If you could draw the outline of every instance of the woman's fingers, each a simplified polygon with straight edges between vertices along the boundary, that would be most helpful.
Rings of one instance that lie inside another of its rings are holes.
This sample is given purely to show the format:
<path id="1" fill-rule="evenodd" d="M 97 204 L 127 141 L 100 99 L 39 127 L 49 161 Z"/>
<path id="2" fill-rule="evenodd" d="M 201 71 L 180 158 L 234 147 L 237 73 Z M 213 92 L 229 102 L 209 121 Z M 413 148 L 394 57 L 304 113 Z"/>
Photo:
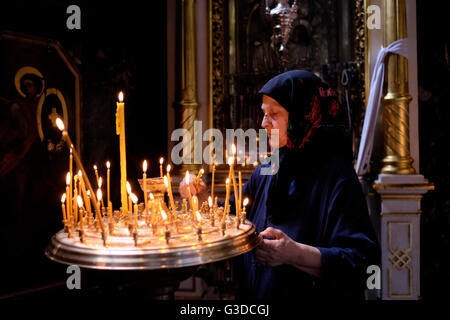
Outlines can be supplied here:
<path id="1" fill-rule="evenodd" d="M 269 227 L 260 233 L 262 237 L 270 237 L 275 239 L 279 239 L 283 237 L 284 235 L 284 234 L 281 230 L 270 227 Z"/>

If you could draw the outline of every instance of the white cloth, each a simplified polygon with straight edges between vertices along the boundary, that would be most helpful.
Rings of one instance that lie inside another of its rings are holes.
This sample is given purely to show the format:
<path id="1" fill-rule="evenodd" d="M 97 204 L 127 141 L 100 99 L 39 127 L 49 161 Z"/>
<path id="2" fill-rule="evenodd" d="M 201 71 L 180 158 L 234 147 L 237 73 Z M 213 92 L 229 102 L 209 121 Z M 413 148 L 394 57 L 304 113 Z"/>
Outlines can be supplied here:
<path id="1" fill-rule="evenodd" d="M 384 61 L 385 56 L 389 53 L 393 53 L 401 55 L 408 58 L 408 54 L 407 37 L 393 42 L 385 48 L 382 47 L 378 54 L 374 68 L 370 85 L 370 91 L 366 111 L 360 143 L 358 154 L 356 169 L 358 176 L 364 175 L 367 171 L 371 156 L 373 147 L 374 136 L 376 123 L 380 107 L 380 101 L 383 93 L 384 73 L 385 66 Z"/>

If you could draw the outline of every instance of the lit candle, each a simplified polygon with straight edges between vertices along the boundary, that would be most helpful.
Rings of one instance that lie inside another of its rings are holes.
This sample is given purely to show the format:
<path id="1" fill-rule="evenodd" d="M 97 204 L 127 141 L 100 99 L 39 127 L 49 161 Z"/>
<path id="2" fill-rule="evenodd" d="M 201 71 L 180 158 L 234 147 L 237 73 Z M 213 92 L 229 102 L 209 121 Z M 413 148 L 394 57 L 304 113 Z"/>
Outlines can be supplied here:
<path id="1" fill-rule="evenodd" d="M 187 187 L 188 197 L 190 207 L 191 211 L 193 207 L 192 201 L 192 197 L 190 189 L 190 179 L 189 172 L 187 169 L 185 176 L 185 182 Z"/>
<path id="2" fill-rule="evenodd" d="M 97 197 L 98 205 L 100 208 L 100 205 L 102 201 L 102 192 L 100 188 L 97 190 Z"/>
<path id="3" fill-rule="evenodd" d="M 56 124 L 60 131 L 62 131 L 62 137 L 68 146 L 71 146 L 74 159 L 77 165 L 83 173 L 83 177 L 87 186 L 89 190 L 93 193 L 93 190 L 85 171 L 80 158 L 74 147 L 66 129 L 65 130 L 64 122 L 59 118 L 56 119 Z M 102 234 L 104 235 L 105 229 L 103 222 L 101 219 L 100 213 L 100 209 L 96 206 L 95 209 L 98 221 L 102 230 Z M 104 236 L 104 243 L 106 243 L 106 236 Z"/>
<path id="4" fill-rule="evenodd" d="M 136 229 L 138 225 L 138 204 L 137 206 L 138 199 L 136 195 L 132 193 L 131 192 L 130 197 L 131 199 L 134 204 L 134 223 L 133 227 Z"/>
<path id="5" fill-rule="evenodd" d="M 103 181 L 101 175 L 98 180 L 98 188 L 101 189 L 102 187 L 102 183 Z M 104 207 L 104 203 L 102 198 L 101 202 L 101 206 Z"/>
<path id="6" fill-rule="evenodd" d="M 75 224 L 75 226 L 78 221 L 78 215 L 77 204 L 78 190 L 77 185 L 78 177 L 79 176 L 75 175 L 73 181 L 74 181 L 73 188 L 73 196 L 72 201 L 73 199 L 72 206 L 73 213 Z"/>
<path id="7" fill-rule="evenodd" d="M 83 209 L 83 203 L 82 199 L 80 195 L 78 195 L 77 198 L 78 207 L 80 220 L 80 228 L 84 227 L 83 226 L 83 212 L 82 207 Z"/>
<path id="8" fill-rule="evenodd" d="M 129 208 L 128 212 L 129 224 L 133 223 L 132 222 L 132 201 L 130 196 L 132 191 L 130 183 L 127 180 L 126 185 L 126 186 L 128 197 L 128 208 Z"/>
<path id="9" fill-rule="evenodd" d="M 99 180 L 98 169 L 96 165 L 93 166 L 94 169 L 97 182 L 97 184 L 99 184 Z"/>
<path id="10" fill-rule="evenodd" d="M 128 213 L 127 194 L 126 184 L 127 182 L 126 154 L 125 124 L 124 106 L 123 99 L 123 92 L 119 92 L 119 102 L 117 102 L 116 121 L 116 134 L 120 135 L 120 158 L 121 180 L 121 197 L 122 211 L 126 214 Z"/>
<path id="11" fill-rule="evenodd" d="M 69 164 L 69 192 L 67 195 L 68 201 L 67 212 L 72 218 L 72 212 L 73 200 L 72 201 L 73 190 L 73 149 L 71 145 L 72 144 L 69 145 L 70 149 L 70 154 L 69 159 L 70 157 Z"/>
<path id="12" fill-rule="evenodd" d="M 238 209 L 239 209 L 237 213 L 236 212 L 237 217 L 239 217 L 241 212 L 242 198 L 242 178 L 241 171 L 239 171 L 238 174 L 239 184 L 238 205 Z"/>
<path id="13" fill-rule="evenodd" d="M 208 199 L 209 209 L 209 214 L 211 225 L 212 226 L 214 226 L 214 214 L 213 207 L 212 198 L 210 195 Z"/>
<path id="14" fill-rule="evenodd" d="M 195 195 L 193 196 L 192 197 L 192 216 L 195 216 L 195 212 L 199 211 L 198 210 L 198 199 L 196 195 Z"/>
<path id="15" fill-rule="evenodd" d="M 199 172 L 194 183 L 194 185 L 196 188 L 197 189 L 198 189 L 202 176 L 204 172 L 204 171 L 203 167 Z"/>
<path id="16" fill-rule="evenodd" d="M 81 191 L 87 211 L 90 217 L 91 214 L 91 208 L 89 200 L 87 196 L 87 194 L 83 178 L 82 177 L 82 172 L 80 169 L 78 173 L 80 186 Z"/>
<path id="17" fill-rule="evenodd" d="M 147 175 L 147 162 L 145 159 L 143 162 L 143 182 L 144 200 L 144 215 L 147 215 L 148 213 L 147 196 L 147 189 L 146 185 L 147 185 L 146 181 Z"/>
<path id="18" fill-rule="evenodd" d="M 214 160 L 213 164 L 212 173 L 212 177 L 211 194 L 211 198 L 214 199 L 214 191 L 215 175 L 215 170 L 216 172 L 215 166 L 216 162 Z"/>
<path id="19" fill-rule="evenodd" d="M 228 163 L 230 166 L 230 177 L 232 184 L 233 182 L 233 187 L 235 198 L 235 207 L 236 215 L 238 215 L 239 211 L 239 205 L 238 200 L 239 202 L 239 196 L 237 191 L 237 187 L 234 169 L 234 157 L 230 157 Z M 233 143 L 233 153 L 235 153 L 235 148 Z"/>
<path id="20" fill-rule="evenodd" d="M 69 171 L 66 176 L 66 190 L 67 214 L 67 221 L 70 225 L 72 223 L 71 204 L 71 194 L 70 189 L 71 179 L 71 175 Z"/>
<path id="21" fill-rule="evenodd" d="M 80 240 L 83 244 L 84 242 L 84 238 L 83 221 L 83 211 L 82 206 L 83 208 L 83 203 L 82 199 L 80 195 L 77 196 L 77 201 L 79 210 L 80 222 L 80 227 L 79 234 Z"/>
<path id="22" fill-rule="evenodd" d="M 66 193 L 64 193 L 61 198 L 61 202 L 63 217 L 63 222 L 65 226 L 66 224 L 67 219 L 66 214 L 65 202 L 66 200 Z"/>
<path id="23" fill-rule="evenodd" d="M 107 200 L 108 208 L 112 207 L 110 201 L 110 162 L 108 161 L 106 162 L 107 170 Z"/>
<path id="24" fill-rule="evenodd" d="M 246 197 L 243 202 L 243 206 L 241 215 L 240 219 L 241 217 L 241 221 L 244 225 L 245 224 L 246 214 L 246 207 L 249 201 L 250 200 Z"/>
<path id="25" fill-rule="evenodd" d="M 177 214 L 174 200 L 173 195 L 171 183 L 171 179 L 170 172 L 171 168 L 170 164 L 169 164 L 166 169 L 167 173 L 165 179 L 164 178 L 166 186 L 166 187 L 168 191 L 169 200 L 171 209 L 172 209 L 172 214 L 171 219 L 173 219 L 175 218 Z"/>
<path id="26" fill-rule="evenodd" d="M 163 177 L 163 165 L 164 159 L 165 158 L 161 157 L 159 163 L 160 161 L 160 177 Z"/>
<path id="27" fill-rule="evenodd" d="M 229 207 L 230 188 L 230 180 L 231 179 L 227 178 L 226 183 L 226 191 L 225 206 L 223 215 L 222 219 L 222 223 L 225 219 L 225 217 L 228 211 Z"/>

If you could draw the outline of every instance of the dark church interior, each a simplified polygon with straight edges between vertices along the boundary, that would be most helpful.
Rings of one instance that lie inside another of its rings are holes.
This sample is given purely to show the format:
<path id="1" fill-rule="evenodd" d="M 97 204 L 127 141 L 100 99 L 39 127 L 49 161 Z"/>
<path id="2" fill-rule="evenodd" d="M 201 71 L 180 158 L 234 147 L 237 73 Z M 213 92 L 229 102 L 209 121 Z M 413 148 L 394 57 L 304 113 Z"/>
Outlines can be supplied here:
<path id="1" fill-rule="evenodd" d="M 353 160 L 356 165 L 372 71 L 379 45 L 389 31 L 384 30 L 389 1 L 403 8 L 400 0 L 370 1 L 381 6 L 381 30 L 367 28 L 369 1 L 356 0 L 321 1 L 203 0 L 128 2 L 46 0 L 38 1 L 18 0 L 3 2 L 0 9 L 0 198 L 2 218 L 0 229 L 2 253 L 0 268 L 0 304 L 29 303 L 40 301 L 92 300 L 100 297 L 144 300 L 198 301 L 239 299 L 240 280 L 239 254 L 226 259 L 179 268 L 116 271 L 98 267 L 82 268 L 81 290 L 68 289 L 68 263 L 49 258 L 45 251 L 53 236 L 64 227 L 61 217 L 61 196 L 66 190 L 66 175 L 69 169 L 69 147 L 54 123 L 57 116 L 61 115 L 91 182 L 95 181 L 94 164 L 106 182 L 106 161 L 111 161 L 111 203 L 119 209 L 123 195 L 120 165 L 122 150 L 116 130 L 117 94 L 124 92 L 126 133 L 126 172 L 132 188 L 141 202 L 148 197 L 139 182 L 142 177 L 142 160 L 149 161 L 148 177 L 159 177 L 161 157 L 173 165 L 172 189 L 178 206 L 183 198 L 178 188 L 187 167 L 195 174 L 204 167 L 203 181 L 209 189 L 214 176 L 211 165 L 178 165 L 169 159 L 175 142 L 170 138 L 174 129 L 186 127 L 189 111 L 195 109 L 197 119 L 223 132 L 228 128 L 260 129 L 264 117 L 258 92 L 269 79 L 285 71 L 305 69 L 324 79 L 337 94 L 341 104 L 349 107 Z M 409 49 L 409 74 L 417 76 L 414 83 L 409 82 L 410 108 L 409 143 L 416 175 L 424 176 L 428 186 L 418 187 L 414 184 L 403 190 L 421 189 L 413 195 L 407 193 L 404 204 L 389 213 L 387 208 L 402 195 L 388 197 L 385 192 L 392 182 L 380 187 L 384 150 L 382 126 L 378 123 L 369 171 L 361 179 L 369 207 L 370 218 L 383 254 L 393 254 L 395 261 L 381 258 L 381 289 L 366 290 L 364 300 L 412 300 L 419 303 L 447 300 L 450 276 L 448 257 L 450 246 L 450 178 L 448 148 L 449 132 L 449 44 L 446 12 L 433 3 L 422 0 L 407 1 L 408 14 L 406 24 L 415 26 L 415 33 L 407 35 L 418 45 Z M 395 253 L 385 248 L 383 222 L 390 228 L 394 220 L 384 220 L 415 200 L 420 208 L 404 212 L 401 222 L 411 225 L 409 239 L 415 246 Z M 283 55 L 272 35 L 276 31 L 267 19 L 283 3 L 296 10 Z M 220 203 L 224 203 L 228 168 L 224 163 L 216 168 L 217 194 Z M 11 119 L 10 113 L 28 110 L 20 116 L 33 124 L 33 135 L 22 137 L 22 122 Z M 69 28 L 73 12 L 67 9 L 74 4 L 81 10 L 80 27 Z M 255 167 L 242 165 L 243 185 L 249 178 Z M 162 195 L 166 206 L 172 208 L 171 191 Z M 393 294 L 402 291 L 408 279 L 415 279 L 405 293 Z M 196 16 L 191 26 L 188 22 L 193 11 Z M 384 91 L 391 79 L 385 75 Z M 401 274 L 402 270 L 409 270 L 408 277 Z M 195 90 L 194 101 L 188 90 Z M 74 173 L 80 167 L 74 161 Z"/>

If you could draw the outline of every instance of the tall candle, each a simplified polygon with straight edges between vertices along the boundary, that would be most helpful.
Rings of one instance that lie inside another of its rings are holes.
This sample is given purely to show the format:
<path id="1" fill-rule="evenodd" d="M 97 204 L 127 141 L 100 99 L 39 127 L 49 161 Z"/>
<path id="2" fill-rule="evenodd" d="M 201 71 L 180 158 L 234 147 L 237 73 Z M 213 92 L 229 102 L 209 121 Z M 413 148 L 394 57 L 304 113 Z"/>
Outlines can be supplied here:
<path id="1" fill-rule="evenodd" d="M 198 210 L 198 203 L 199 201 L 197 196 L 195 195 L 193 196 L 192 197 L 192 216 L 195 216 L 195 212 L 199 211 Z"/>
<path id="2" fill-rule="evenodd" d="M 72 208 L 73 202 L 72 198 L 73 192 L 73 149 L 71 145 L 69 145 L 70 149 L 69 164 L 69 192 L 67 195 L 68 201 L 67 212 L 72 218 Z"/>
<path id="3" fill-rule="evenodd" d="M 241 171 L 238 172 L 239 186 L 239 192 L 238 203 L 238 207 L 239 209 L 237 213 L 236 212 L 237 217 L 239 217 L 241 212 L 242 196 L 242 176 Z"/>
<path id="4" fill-rule="evenodd" d="M 100 205 L 102 201 L 102 192 L 100 188 L 97 190 L 97 197 L 98 205 L 100 208 Z"/>
<path id="5" fill-rule="evenodd" d="M 73 191 L 74 189 L 73 197 L 73 201 L 76 204 L 72 203 L 72 208 L 74 217 L 75 225 L 78 221 L 78 211 L 77 206 L 78 190 L 77 185 L 78 177 L 79 176 L 75 175 L 73 180 L 74 182 L 74 186 Z"/>
<path id="6" fill-rule="evenodd" d="M 80 169 L 78 173 L 80 186 L 81 191 L 87 211 L 90 217 L 91 214 L 91 208 L 89 200 L 87 196 L 87 194 L 84 182 L 82 177 L 82 173 Z"/>
<path id="7" fill-rule="evenodd" d="M 191 211 L 193 207 L 192 201 L 192 197 L 190 189 L 190 179 L 189 172 L 187 169 L 185 177 L 185 182 L 187 187 L 188 197 L 190 207 Z"/>
<path id="8" fill-rule="evenodd" d="M 215 166 L 215 162 L 214 160 L 212 171 L 212 178 L 211 193 L 211 198 L 214 199 L 214 191 L 215 175 L 215 170 L 216 172 Z"/>
<path id="9" fill-rule="evenodd" d="M 245 223 L 246 213 L 246 207 L 249 201 L 250 200 L 246 197 L 243 202 L 242 213 L 240 219 L 241 217 L 242 223 Z"/>
<path id="10" fill-rule="evenodd" d="M 233 182 L 233 187 L 235 198 L 235 207 L 236 215 L 238 215 L 239 209 L 239 202 L 238 204 L 239 196 L 237 191 L 237 187 L 234 169 L 234 157 L 230 157 L 228 162 L 230 166 L 230 177 L 232 184 Z M 233 145 L 234 147 L 234 144 Z"/>
<path id="11" fill-rule="evenodd" d="M 101 176 L 100 175 L 98 182 L 98 188 L 100 189 L 102 188 L 102 184 L 103 180 Z M 100 202 L 102 207 L 104 207 L 104 204 L 103 197 Z"/>
<path id="12" fill-rule="evenodd" d="M 171 168 L 170 163 L 167 167 L 166 172 L 167 170 L 167 183 L 168 193 L 171 209 L 172 207 L 172 219 L 176 218 L 177 213 L 176 212 L 175 202 L 174 201 L 172 189 L 170 172 Z"/>
<path id="13" fill-rule="evenodd" d="M 197 189 L 198 189 L 202 176 L 204 172 L 204 171 L 203 167 L 199 172 L 195 180 L 194 184 L 196 188 Z"/>
<path id="14" fill-rule="evenodd" d="M 127 180 L 126 185 L 126 186 L 128 197 L 128 206 L 129 210 L 128 211 L 129 222 L 131 225 L 132 221 L 132 201 L 130 196 L 132 191 L 130 183 Z"/>
<path id="15" fill-rule="evenodd" d="M 94 169 L 96 178 L 97 184 L 99 184 L 99 180 L 98 169 L 96 165 L 93 166 Z"/>
<path id="16" fill-rule="evenodd" d="M 107 199 L 108 209 L 110 206 L 110 175 L 110 162 L 108 161 L 106 162 L 107 170 Z"/>
<path id="17" fill-rule="evenodd" d="M 132 193 L 131 192 L 130 197 L 131 199 L 134 204 L 134 213 L 133 211 L 134 217 L 134 222 L 133 227 L 136 228 L 137 228 L 138 224 L 138 204 L 137 206 L 138 199 L 136 195 Z"/>
<path id="18" fill-rule="evenodd" d="M 147 185 L 146 181 L 147 175 L 147 162 L 145 159 L 143 162 L 143 183 L 144 201 L 144 216 L 148 214 L 147 196 Z"/>
<path id="19" fill-rule="evenodd" d="M 63 217 L 63 221 L 65 225 L 67 223 L 66 210 L 65 205 L 66 197 L 66 193 L 64 193 L 61 198 L 61 202 Z"/>
<path id="20" fill-rule="evenodd" d="M 159 163 L 160 161 L 160 177 L 163 177 L 163 165 L 164 159 L 165 158 L 161 157 Z"/>
<path id="21" fill-rule="evenodd" d="M 69 224 L 73 223 L 72 222 L 71 202 L 71 193 L 70 189 L 71 179 L 71 175 L 69 171 L 66 176 L 66 194 L 67 212 L 67 219 Z"/>
<path id="22" fill-rule="evenodd" d="M 117 102 L 116 121 L 116 134 L 120 135 L 120 159 L 121 181 L 121 197 L 122 211 L 126 214 L 128 213 L 127 192 L 126 186 L 127 180 L 126 155 L 126 150 L 125 127 L 125 119 L 123 97 L 123 92 L 119 92 L 119 102 Z"/>
<path id="23" fill-rule="evenodd" d="M 82 199 L 80 195 L 77 196 L 78 209 L 80 220 L 79 225 L 80 223 L 80 228 L 84 227 L 83 226 L 83 212 L 82 207 L 83 209 L 83 203 Z"/>
<path id="24" fill-rule="evenodd" d="M 226 191 L 225 206 L 223 215 L 222 219 L 222 223 L 223 222 L 228 211 L 229 207 L 230 188 L 230 180 L 231 179 L 227 178 L 226 183 Z"/>

